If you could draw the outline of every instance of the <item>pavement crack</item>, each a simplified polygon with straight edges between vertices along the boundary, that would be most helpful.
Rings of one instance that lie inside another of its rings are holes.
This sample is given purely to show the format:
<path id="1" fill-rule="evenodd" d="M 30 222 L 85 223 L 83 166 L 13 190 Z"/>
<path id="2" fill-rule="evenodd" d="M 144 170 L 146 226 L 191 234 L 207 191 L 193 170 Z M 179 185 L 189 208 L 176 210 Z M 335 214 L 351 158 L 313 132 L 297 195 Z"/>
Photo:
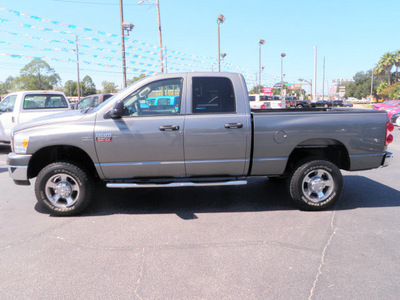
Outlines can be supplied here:
<path id="1" fill-rule="evenodd" d="M 144 252 L 145 248 L 142 248 L 141 256 L 142 260 L 140 265 L 139 278 L 138 278 L 136 287 L 134 291 L 136 297 L 137 297 L 142 300 L 144 299 L 138 294 L 138 290 L 140 286 L 143 275 L 143 270 L 145 258 Z"/>
<path id="2" fill-rule="evenodd" d="M 310 300 L 313 298 L 315 289 L 319 279 L 319 277 L 322 273 L 322 268 L 325 263 L 325 258 L 327 250 L 329 247 L 333 238 L 336 233 L 336 226 L 335 228 L 334 223 L 336 212 L 336 208 L 332 214 L 330 226 L 331 230 L 331 234 L 322 252 L 321 256 L 320 265 L 319 265 L 317 274 L 313 283 L 312 290 L 311 288 L 310 294 L 308 299 Z"/>

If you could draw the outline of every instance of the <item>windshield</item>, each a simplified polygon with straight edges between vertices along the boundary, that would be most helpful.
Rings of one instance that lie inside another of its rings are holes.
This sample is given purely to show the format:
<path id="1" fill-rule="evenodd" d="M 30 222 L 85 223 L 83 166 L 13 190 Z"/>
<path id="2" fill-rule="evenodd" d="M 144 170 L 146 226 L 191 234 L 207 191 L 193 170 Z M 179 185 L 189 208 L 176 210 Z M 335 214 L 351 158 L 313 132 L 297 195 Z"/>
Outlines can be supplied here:
<path id="1" fill-rule="evenodd" d="M 133 85 L 138 83 L 144 80 L 145 79 L 147 79 L 147 77 L 144 78 L 139 80 L 133 83 L 132 85 L 128 86 L 120 91 L 116 94 L 109 98 L 93 109 L 93 112 L 97 112 L 99 110 L 109 102 L 113 100 L 115 96 L 116 96 L 123 92 L 129 88 Z"/>
<path id="2" fill-rule="evenodd" d="M 7 97 L 1 102 L 0 103 L 0 112 L 12 112 L 14 108 L 15 102 L 17 96 L 16 95 L 12 95 Z"/>

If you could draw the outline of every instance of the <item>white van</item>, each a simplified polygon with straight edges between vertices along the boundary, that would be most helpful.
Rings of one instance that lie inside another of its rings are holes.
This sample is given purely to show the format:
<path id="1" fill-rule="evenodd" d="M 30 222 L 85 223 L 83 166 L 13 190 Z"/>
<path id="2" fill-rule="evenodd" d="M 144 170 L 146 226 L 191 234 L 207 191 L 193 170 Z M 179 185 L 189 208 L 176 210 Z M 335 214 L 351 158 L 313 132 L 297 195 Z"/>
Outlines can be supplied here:
<path id="1" fill-rule="evenodd" d="M 72 109 L 64 93 L 52 91 L 22 91 L 8 94 L 0 103 L 0 143 L 10 143 L 10 134 L 13 127 L 21 123 L 29 121 L 33 119 Z"/>
<path id="2" fill-rule="evenodd" d="M 269 96 L 262 94 L 251 94 L 253 95 L 249 95 L 250 108 L 253 109 L 258 109 L 277 108 L 281 108 L 282 106 L 279 96 Z"/>

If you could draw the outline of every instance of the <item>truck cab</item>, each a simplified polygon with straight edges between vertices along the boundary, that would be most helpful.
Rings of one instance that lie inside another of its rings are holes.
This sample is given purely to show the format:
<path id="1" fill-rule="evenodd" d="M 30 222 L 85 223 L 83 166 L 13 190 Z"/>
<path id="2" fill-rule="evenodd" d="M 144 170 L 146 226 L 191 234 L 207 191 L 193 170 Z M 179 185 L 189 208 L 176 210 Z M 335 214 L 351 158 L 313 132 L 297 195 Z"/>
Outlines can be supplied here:
<path id="1" fill-rule="evenodd" d="M 10 143 L 10 134 L 13 127 L 17 125 L 31 120 L 37 118 L 72 109 L 63 92 L 52 91 L 22 91 L 8 94 L 2 101 L 0 104 L 0 143 Z"/>

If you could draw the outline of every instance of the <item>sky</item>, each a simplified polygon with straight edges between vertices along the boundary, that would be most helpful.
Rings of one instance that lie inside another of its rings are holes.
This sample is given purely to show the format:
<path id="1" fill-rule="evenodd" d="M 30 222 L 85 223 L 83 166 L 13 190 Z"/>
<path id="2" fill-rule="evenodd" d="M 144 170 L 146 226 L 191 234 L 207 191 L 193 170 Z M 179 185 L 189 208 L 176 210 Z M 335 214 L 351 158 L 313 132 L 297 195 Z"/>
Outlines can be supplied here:
<path id="1" fill-rule="evenodd" d="M 323 81 L 323 61 L 325 57 L 325 92 L 332 84 L 332 79 L 351 78 L 359 71 L 366 72 L 374 67 L 384 53 L 400 50 L 397 33 L 399 24 L 400 0 L 349 0 L 345 1 L 307 0 L 266 1 L 262 0 L 245 1 L 229 0 L 159 0 L 160 6 L 163 47 L 167 47 L 167 73 L 193 71 L 218 71 L 217 15 L 222 14 L 227 18 L 220 26 L 221 51 L 227 54 L 222 63 L 221 71 L 244 73 L 249 88 L 258 83 L 260 39 L 264 39 L 265 43 L 261 48 L 262 82 L 263 86 L 272 86 L 281 80 L 281 52 L 286 54 L 283 60 L 283 72 L 288 83 L 299 83 L 298 78 L 312 80 L 314 75 L 314 47 L 317 46 L 317 91 L 321 93 Z M 118 87 L 122 86 L 122 74 L 120 12 L 119 0 L 20 0 L 16 1 L 0 0 L 0 81 L 4 81 L 8 76 L 18 76 L 21 69 L 35 57 L 44 59 L 60 76 L 64 85 L 67 80 L 77 80 L 77 71 L 75 34 L 78 38 L 80 78 L 90 75 L 99 90 L 103 81 L 113 81 Z M 141 6 L 136 0 L 123 0 L 124 21 L 135 25 L 126 40 L 127 66 L 127 80 L 142 74 L 152 74 L 160 71 L 157 7 L 148 0 Z"/>

